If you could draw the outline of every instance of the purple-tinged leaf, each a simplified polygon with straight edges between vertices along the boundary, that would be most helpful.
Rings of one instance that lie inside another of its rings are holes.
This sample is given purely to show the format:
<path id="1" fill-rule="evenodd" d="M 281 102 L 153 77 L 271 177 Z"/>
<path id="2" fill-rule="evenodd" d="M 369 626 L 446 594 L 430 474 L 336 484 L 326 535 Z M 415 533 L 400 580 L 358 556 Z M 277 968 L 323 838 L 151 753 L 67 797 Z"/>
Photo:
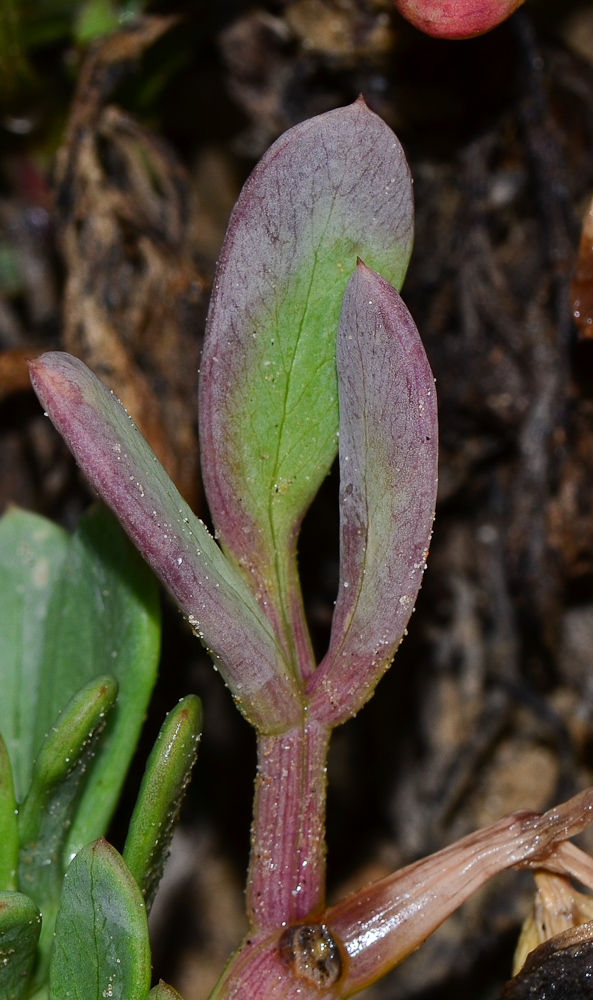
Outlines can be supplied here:
<path id="1" fill-rule="evenodd" d="M 73 452 L 83 472 L 117 517 L 149 564 L 176 599 L 227 682 L 241 710 L 253 724 L 264 732 L 282 731 L 299 720 L 302 710 L 299 692 L 269 622 L 242 577 L 227 560 L 203 524 L 195 517 L 118 401 L 81 361 L 58 352 L 44 355 L 30 365 L 32 383 L 44 407 Z"/>
<path id="2" fill-rule="evenodd" d="M 337 346 L 340 416 L 340 579 L 328 653 L 309 683 L 312 717 L 334 726 L 355 713 L 366 701 L 392 659 L 411 614 L 424 571 L 436 499 L 437 467 L 437 413 L 434 381 L 418 332 L 398 293 L 386 281 L 359 261 L 345 293 L 340 321 Z"/>
<path id="3" fill-rule="evenodd" d="M 352 105 L 306 121 L 281 136 L 263 158 L 247 182 L 232 215 L 217 270 L 208 321 L 200 381 L 200 429 L 205 487 L 213 519 L 224 550 L 249 578 L 297 673 L 307 677 L 314 669 L 296 569 L 296 540 L 301 519 L 332 464 L 337 448 L 338 412 L 335 361 L 335 338 L 343 292 L 359 255 L 399 287 L 405 274 L 412 243 L 412 185 L 402 149 L 392 130 L 359 99 Z"/>

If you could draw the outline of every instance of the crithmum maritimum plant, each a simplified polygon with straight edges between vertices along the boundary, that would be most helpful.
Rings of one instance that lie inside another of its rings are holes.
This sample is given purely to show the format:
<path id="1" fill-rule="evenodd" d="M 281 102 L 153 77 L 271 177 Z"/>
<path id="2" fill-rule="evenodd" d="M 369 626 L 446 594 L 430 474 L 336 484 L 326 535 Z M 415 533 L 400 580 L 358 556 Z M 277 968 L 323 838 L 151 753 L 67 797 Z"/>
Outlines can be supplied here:
<path id="1" fill-rule="evenodd" d="M 2 681 L 0 707 L 0 996 L 4 1000 L 113 996 L 146 996 L 151 986 L 151 969 L 147 919 L 167 853 L 182 794 L 195 758 L 201 718 L 199 700 L 191 694 L 170 711 L 150 755 L 121 856 L 102 838 L 120 795 L 156 676 L 160 635 L 158 592 L 154 578 L 109 511 L 95 506 L 84 514 L 74 535 L 38 515 L 11 508 L 0 520 L 0 669 Z"/>
<path id="2" fill-rule="evenodd" d="M 436 496 L 437 418 L 434 382 L 415 326 L 399 295 L 412 244 L 412 187 L 402 148 L 390 129 L 359 100 L 293 128 L 273 145 L 247 182 L 232 215 L 214 283 L 200 376 L 200 428 L 204 479 L 216 540 L 190 510 L 123 409 L 100 381 L 79 361 L 61 353 L 45 355 L 31 365 L 31 379 L 43 406 L 72 449 L 83 471 L 178 603 L 223 676 L 237 704 L 258 734 L 258 762 L 247 895 L 248 933 L 211 995 L 219 1000 L 346 998 L 369 984 L 415 949 L 456 907 L 495 873 L 512 866 L 543 868 L 593 884 L 592 861 L 566 842 L 592 819 L 593 789 L 542 816 L 520 812 L 327 908 L 324 896 L 326 759 L 331 730 L 357 712 L 370 697 L 404 635 L 425 568 Z M 328 652 L 315 663 L 304 613 L 297 566 L 297 540 L 302 518 L 337 454 L 340 462 L 340 578 Z M 125 1000 L 145 1000 L 144 982 Z"/>

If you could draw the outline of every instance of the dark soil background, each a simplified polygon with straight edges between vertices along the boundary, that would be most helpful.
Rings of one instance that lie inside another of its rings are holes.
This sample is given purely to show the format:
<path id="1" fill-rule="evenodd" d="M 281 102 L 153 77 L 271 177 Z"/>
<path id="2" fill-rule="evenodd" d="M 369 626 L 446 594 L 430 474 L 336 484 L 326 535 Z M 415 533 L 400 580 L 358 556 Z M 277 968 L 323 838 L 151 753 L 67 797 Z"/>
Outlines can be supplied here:
<path id="1" fill-rule="evenodd" d="M 359 93 L 399 133 L 416 179 L 417 239 L 404 294 L 424 340 L 437 379 L 442 443 L 439 502 L 428 572 L 408 636 L 373 702 L 335 734 L 331 752 L 328 825 L 329 893 L 333 899 L 520 807 L 542 810 L 593 782 L 593 340 L 587 339 L 587 309 L 574 322 L 569 285 L 576 267 L 582 220 L 593 192 L 593 4 L 531 0 L 508 22 L 482 38 L 453 43 L 425 38 L 397 16 L 390 0 L 173 1 L 149 4 L 145 19 L 132 20 L 132 6 L 10 1 L 4 11 L 0 89 L 0 510 L 17 503 L 72 527 L 92 496 L 28 388 L 24 359 L 46 348 L 65 348 L 86 360 L 120 396 L 190 502 L 207 518 L 199 481 L 196 381 L 208 292 L 228 213 L 253 163 L 283 130 L 312 115 L 352 101 Z M 204 699 L 205 730 L 198 764 L 163 887 L 153 913 L 155 971 L 190 1000 L 205 998 L 243 930 L 242 901 L 255 756 L 253 736 L 177 612 L 165 597 L 163 662 L 146 734 L 110 837 L 120 846 L 146 753 L 167 709 L 191 690 Z M 534 888 L 530 874 L 513 872 L 492 881 L 402 966 L 363 995 L 369 1000 L 485 1000 L 499 996 Z M 300 556 L 309 620 L 320 652 L 327 640 L 337 581 L 337 476 L 329 476 L 303 527 Z M 581 261 L 579 295 L 587 303 L 587 254 Z M 102 35 L 101 17 L 117 31 Z M 593 834 L 581 844 L 593 851 Z"/>

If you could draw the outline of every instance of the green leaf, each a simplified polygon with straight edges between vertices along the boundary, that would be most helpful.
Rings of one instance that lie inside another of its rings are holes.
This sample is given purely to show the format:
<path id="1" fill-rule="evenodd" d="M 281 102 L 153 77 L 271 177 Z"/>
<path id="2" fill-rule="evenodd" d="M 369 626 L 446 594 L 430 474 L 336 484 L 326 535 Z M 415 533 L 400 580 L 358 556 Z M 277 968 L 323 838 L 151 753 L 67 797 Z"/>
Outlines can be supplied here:
<path id="1" fill-rule="evenodd" d="M 111 677 L 101 677 L 87 685 L 77 693 L 55 723 L 44 743 L 35 764 L 30 790 L 19 816 L 20 851 L 18 872 L 20 888 L 33 898 L 43 912 L 43 925 L 40 943 L 40 957 L 35 975 L 37 984 L 42 985 L 47 970 L 55 920 L 65 867 L 63 862 L 64 848 L 72 820 L 88 769 L 94 755 L 97 739 L 106 724 L 106 716 L 115 703 L 117 684 Z"/>
<path id="2" fill-rule="evenodd" d="M 166 717 L 148 761 L 139 794 L 131 820 L 123 855 L 125 861 L 140 886 L 149 912 L 153 902 L 168 854 L 170 842 L 179 814 L 185 789 L 189 781 L 196 758 L 202 718 L 201 704 L 197 696 L 191 695 L 182 700 Z"/>
<path id="3" fill-rule="evenodd" d="M 120 685 L 119 701 L 98 754 L 91 767 L 88 783 L 69 837 L 69 855 L 104 832 L 121 790 L 137 740 L 156 675 L 159 649 L 159 610 L 157 583 L 110 513 L 97 505 L 84 514 L 73 537 L 42 517 L 13 509 L 0 520 L 0 676 L 3 697 L 0 701 L 0 727 L 11 759 L 17 801 L 22 802 L 29 788 L 34 761 L 47 732 L 68 701 L 85 682 L 101 674 L 115 675 Z"/>
<path id="4" fill-rule="evenodd" d="M 113 678 L 105 676 L 97 678 L 85 686 L 74 696 L 51 728 L 35 763 L 30 789 L 18 817 L 19 838 L 21 845 L 19 872 L 20 886 L 30 892 L 38 891 L 43 882 L 57 882 L 59 890 L 62 874 L 62 849 L 81 788 L 95 751 L 96 740 L 106 725 L 107 715 L 113 707 L 117 694 L 117 683 Z M 43 871 L 48 874 L 41 878 Z"/>
<path id="5" fill-rule="evenodd" d="M 104 833 L 118 800 L 141 729 L 156 676 L 160 646 L 160 615 L 158 589 L 155 579 L 110 512 L 101 505 L 96 505 L 84 514 L 70 543 L 67 560 L 52 597 L 47 623 L 39 692 L 38 725 L 45 733 L 68 699 L 84 682 L 100 674 L 112 674 L 119 683 L 118 700 L 95 758 L 89 768 L 89 777 L 68 840 L 67 850 L 70 858 L 83 846 Z"/>
<path id="6" fill-rule="evenodd" d="M 0 997 L 4 1000 L 19 1000 L 28 994 L 31 982 L 31 974 L 41 927 L 41 916 L 33 901 L 25 895 L 17 892 L 2 892 L 0 894 Z"/>
<path id="7" fill-rule="evenodd" d="M 10 762 L 7 750 L 4 741 L 0 734 L 0 891 L 17 889 L 17 872 L 19 841 L 18 835 L 17 812 Z"/>
<path id="8" fill-rule="evenodd" d="M 337 450 L 338 414 L 335 344 L 342 295 L 359 255 L 400 288 L 411 252 L 413 207 L 410 173 L 400 143 L 388 126 L 359 99 L 353 105 L 318 116 L 289 130 L 273 144 L 247 181 L 232 215 L 215 277 L 201 366 L 199 415 L 204 479 L 212 517 L 225 552 L 240 566 L 282 639 L 297 676 L 310 674 L 313 667 L 296 570 L 296 538 L 302 517 L 329 470 Z"/>
<path id="9" fill-rule="evenodd" d="M 0 664 L 2 697 L 0 701 L 0 728 L 10 756 L 17 800 L 22 802 L 28 789 L 34 760 L 46 730 L 40 731 L 37 722 L 39 683 L 48 610 L 54 588 L 69 549 L 69 536 L 65 531 L 44 518 L 18 509 L 12 509 L 0 519 Z M 60 706 L 60 710 L 69 698 L 69 693 Z"/>
<path id="10" fill-rule="evenodd" d="M 147 996 L 146 1000 L 183 1000 L 179 993 L 170 986 L 161 980 L 158 985 L 153 988 Z"/>
<path id="11" fill-rule="evenodd" d="M 82 849 L 69 866 L 64 880 L 50 969 L 50 1000 L 139 1000 L 145 1000 L 150 987 L 151 973 L 150 950 L 145 906 L 138 885 L 120 856 L 107 842 L 102 839 Z"/>

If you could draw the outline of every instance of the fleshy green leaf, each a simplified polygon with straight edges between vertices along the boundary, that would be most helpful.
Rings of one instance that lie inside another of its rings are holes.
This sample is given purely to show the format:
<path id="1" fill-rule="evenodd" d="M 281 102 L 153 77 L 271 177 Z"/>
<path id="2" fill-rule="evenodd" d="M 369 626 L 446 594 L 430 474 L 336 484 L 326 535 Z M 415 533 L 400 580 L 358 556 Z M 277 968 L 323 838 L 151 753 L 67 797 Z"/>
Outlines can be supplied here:
<path id="1" fill-rule="evenodd" d="M 106 841 L 100 840 L 85 847 L 74 859 L 66 872 L 57 920 L 50 970 L 50 1000 L 129 1000 L 145 1000 L 150 987 L 151 972 L 150 951 L 145 907 L 138 885 L 120 856 Z"/>
<path id="2" fill-rule="evenodd" d="M 335 358 L 335 339 L 343 293 L 359 254 L 397 286 L 403 281 L 412 245 L 412 191 L 410 175 L 401 146 L 392 131 L 360 99 L 351 105 L 306 121 L 281 136 L 262 159 L 247 182 L 232 215 L 217 269 L 201 366 L 199 412 L 204 481 L 213 520 L 224 549 L 242 569 L 284 643 L 296 673 L 308 674 L 313 667 L 296 570 L 296 534 L 304 513 L 329 470 L 337 450 L 338 410 Z"/>
<path id="3" fill-rule="evenodd" d="M 170 986 L 161 980 L 158 985 L 153 988 L 147 996 L 146 1000 L 183 1000 L 179 993 Z"/>
<path id="4" fill-rule="evenodd" d="M 33 901 L 22 893 L 2 891 L 0 895 L 0 997 L 4 1000 L 19 1000 L 28 994 L 31 983 L 31 977 L 41 926 L 41 916 Z"/>
<path id="5" fill-rule="evenodd" d="M 182 700 L 167 716 L 148 761 L 139 794 L 131 820 L 123 855 L 124 860 L 140 886 L 148 912 L 152 905 L 168 854 L 170 842 L 179 814 L 185 789 L 189 781 L 196 758 L 202 718 L 201 702 L 194 694 Z"/>
<path id="6" fill-rule="evenodd" d="M 79 464 L 101 497 L 111 506 L 143 555 L 173 594 L 212 656 L 248 719 L 263 730 L 272 732 L 286 728 L 301 718 L 302 708 L 300 693 L 269 622 L 245 581 L 226 559 L 205 526 L 195 517 L 120 404 L 100 381 L 80 361 L 63 353 L 50 353 L 30 364 L 32 383 L 46 411 L 71 448 Z"/>
<path id="7" fill-rule="evenodd" d="M 17 889 L 17 872 L 19 841 L 18 835 L 17 812 L 10 762 L 7 750 L 4 741 L 0 734 L 0 891 Z"/>
<path id="8" fill-rule="evenodd" d="M 111 514 L 102 505 L 95 505 L 84 514 L 70 542 L 68 557 L 52 597 L 47 622 L 39 695 L 38 725 L 45 732 L 69 699 L 84 682 L 100 674 L 113 674 L 119 685 L 118 699 L 95 758 L 89 767 L 89 777 L 68 840 L 68 852 L 71 857 L 83 846 L 104 833 L 118 800 L 138 739 L 156 677 L 160 647 L 160 614 L 158 588 L 154 578 Z"/>
<path id="9" fill-rule="evenodd" d="M 17 801 L 22 801 L 28 789 L 34 760 L 46 730 L 37 726 L 38 691 L 48 608 L 55 585 L 68 551 L 69 537 L 65 531 L 44 518 L 15 508 L 7 512 L 0 520 L 0 655 L 2 690 L 0 701 L 0 729 L 10 755 Z M 69 698 L 67 694 L 60 709 Z"/>
<path id="10" fill-rule="evenodd" d="M 328 653 L 311 682 L 313 716 L 334 725 L 355 713 L 368 698 L 393 657 L 411 614 L 424 571 L 436 500 L 437 470 L 437 413 L 434 380 L 418 333 L 409 313 L 395 289 L 360 261 L 345 293 L 338 335 L 337 352 L 340 404 L 340 579 Z"/>
<path id="11" fill-rule="evenodd" d="M 115 703 L 117 684 L 113 678 L 101 677 L 85 686 L 72 699 L 51 729 L 36 760 L 30 790 L 19 814 L 19 833 L 21 845 L 18 870 L 19 888 L 32 897 L 43 912 L 43 925 L 40 944 L 40 960 L 35 973 L 39 986 L 47 969 L 55 919 L 65 866 L 63 862 L 64 849 L 71 823 L 87 772 L 93 757 L 97 740 L 106 723 L 107 715 Z"/>
<path id="12" fill-rule="evenodd" d="M 0 702 L 0 729 L 11 757 L 17 801 L 22 802 L 28 792 L 34 760 L 50 727 L 75 692 L 90 678 L 107 673 L 117 676 L 120 686 L 118 705 L 101 751 L 92 766 L 90 780 L 69 838 L 71 853 L 103 832 L 115 806 L 135 747 L 156 674 L 159 650 L 159 608 L 156 582 L 109 512 L 97 506 L 84 514 L 73 537 L 44 518 L 18 510 L 12 510 L 0 520 L 0 655 L 2 691 Z"/>

